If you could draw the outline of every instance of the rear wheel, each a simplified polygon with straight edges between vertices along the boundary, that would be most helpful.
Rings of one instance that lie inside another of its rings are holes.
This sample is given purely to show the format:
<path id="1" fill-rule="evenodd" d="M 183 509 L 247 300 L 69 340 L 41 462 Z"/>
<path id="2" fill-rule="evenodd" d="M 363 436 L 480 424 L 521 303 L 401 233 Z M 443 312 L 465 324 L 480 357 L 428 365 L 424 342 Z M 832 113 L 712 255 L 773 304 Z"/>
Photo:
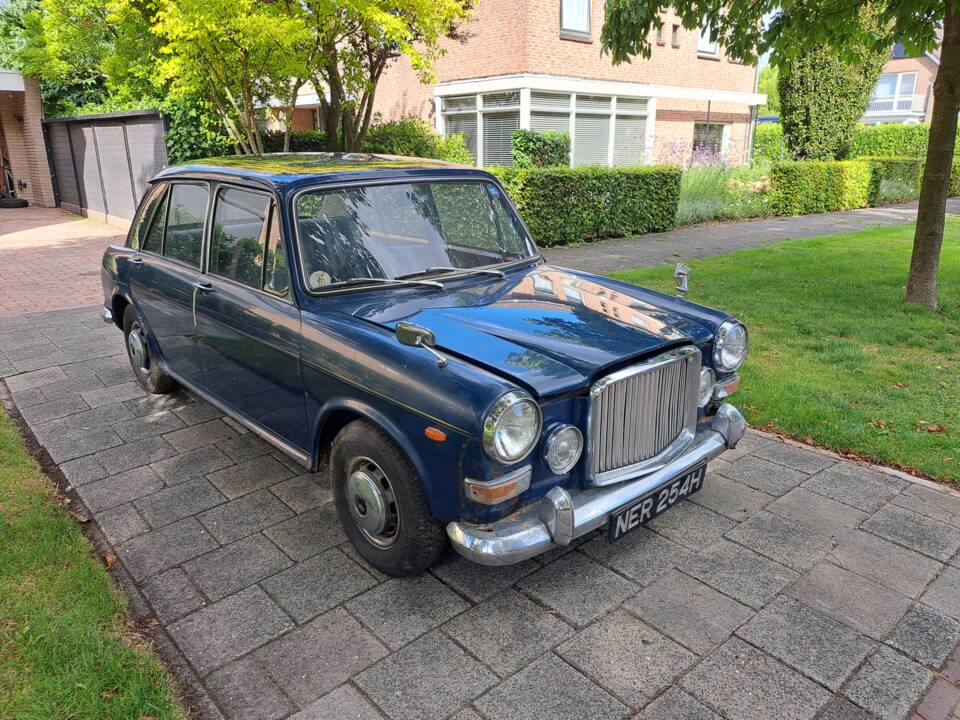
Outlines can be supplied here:
<path id="1" fill-rule="evenodd" d="M 125 309 L 123 317 L 123 326 L 127 356 L 138 382 L 145 391 L 152 394 L 164 394 L 172 392 L 178 384 L 155 363 L 150 350 L 146 331 L 141 324 L 132 306 L 128 305 Z"/>
<path id="2" fill-rule="evenodd" d="M 433 517 L 423 492 L 419 477 L 401 448 L 383 431 L 367 422 L 358 420 L 347 425 L 335 438 L 331 452 L 330 465 L 339 519 L 347 536 L 358 552 L 370 565 L 390 576 L 404 576 L 419 573 L 436 561 L 446 544 L 446 536 L 442 527 Z"/>

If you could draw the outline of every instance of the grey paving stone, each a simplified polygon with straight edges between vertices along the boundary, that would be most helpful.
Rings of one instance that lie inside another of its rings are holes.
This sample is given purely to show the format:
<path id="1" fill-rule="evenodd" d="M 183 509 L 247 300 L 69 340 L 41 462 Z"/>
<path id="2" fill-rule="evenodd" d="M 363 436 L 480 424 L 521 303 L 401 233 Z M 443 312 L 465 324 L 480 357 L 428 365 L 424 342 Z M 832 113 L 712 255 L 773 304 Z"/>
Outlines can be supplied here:
<path id="1" fill-rule="evenodd" d="M 290 720 L 382 720 L 382 714 L 354 688 L 349 685 L 342 685 L 292 717 Z"/>
<path id="2" fill-rule="evenodd" d="M 742 522 L 765 507 L 776 498 L 753 489 L 743 484 L 730 479 L 722 474 L 714 473 L 708 475 L 702 489 L 690 497 L 690 501 L 707 508 L 737 522 Z"/>
<path id="3" fill-rule="evenodd" d="M 264 455 L 270 454 L 273 447 L 251 433 L 247 433 L 230 439 L 217 444 L 217 447 L 237 463 L 242 463 Z"/>
<path id="4" fill-rule="evenodd" d="M 768 511 L 792 521 L 830 539 L 835 543 L 839 542 L 852 530 L 859 526 L 869 515 L 850 506 L 802 488 L 796 488 L 770 505 Z"/>
<path id="5" fill-rule="evenodd" d="M 697 550 L 719 538 L 735 526 L 735 522 L 691 502 L 684 501 L 679 503 L 667 512 L 657 517 L 647 525 L 650 529 L 692 550 Z"/>
<path id="6" fill-rule="evenodd" d="M 755 456 L 763 458 L 809 474 L 818 472 L 836 464 L 836 460 L 822 453 L 813 450 L 796 447 L 783 442 L 774 442 L 763 446 L 755 452 Z"/>
<path id="7" fill-rule="evenodd" d="M 82 392 L 92 390 L 103 387 L 103 383 L 93 375 L 92 377 L 87 377 L 67 379 L 42 385 L 42 391 L 43 395 L 47 400 L 51 401 L 77 395 Z M 117 408 L 113 410 L 121 409 L 121 408 L 128 411 L 123 403 Z"/>
<path id="8" fill-rule="evenodd" d="M 878 510 L 900 491 L 905 482 L 861 466 L 850 463 L 840 463 L 813 476 L 803 484 L 804 488 L 872 514 Z"/>
<path id="9" fill-rule="evenodd" d="M 432 576 L 424 574 L 419 576 L 404 578 L 395 578 L 372 589 L 347 603 L 347 609 L 391 648 L 399 648 L 469 608 L 467 603 Z"/>
<path id="10" fill-rule="evenodd" d="M 255 659 L 249 656 L 232 662 L 211 674 L 206 681 L 206 685 L 213 693 L 220 705 L 229 716 L 241 720 L 278 720 L 296 711 L 296 707 L 284 696 L 280 687 Z M 344 715 L 344 720 L 350 716 Z"/>
<path id="11" fill-rule="evenodd" d="M 159 477 L 148 467 L 140 467 L 83 485 L 76 490 L 88 508 L 95 513 L 132 501 L 159 490 L 163 488 L 163 484 Z"/>
<path id="12" fill-rule="evenodd" d="M 520 580 L 517 585 L 526 593 L 557 611 L 562 616 L 579 627 L 584 627 L 610 610 L 635 592 L 637 588 L 634 584 L 578 552 L 572 552 L 535 573 Z"/>
<path id="13" fill-rule="evenodd" d="M 843 698 L 837 697 L 830 704 L 818 717 L 818 720 L 872 720 L 874 717 L 870 715 L 865 711 Z"/>
<path id="14" fill-rule="evenodd" d="M 856 531 L 847 536 L 841 544 L 832 550 L 827 559 L 840 567 L 867 578 L 909 597 L 917 598 L 943 566 L 939 562 L 889 542 L 873 534 L 862 531 Z"/>
<path id="15" fill-rule="evenodd" d="M 582 720 L 587 717 L 593 720 L 619 720 L 629 712 L 628 708 L 607 692 L 553 654 L 548 654 L 503 682 L 478 700 L 474 704 L 487 720 L 538 720 L 545 717 L 554 720 Z"/>
<path id="16" fill-rule="evenodd" d="M 89 410 L 89 406 L 78 394 L 55 400 L 24 407 L 19 409 L 23 418 L 31 426 L 62 418 L 71 415 Z"/>
<path id="17" fill-rule="evenodd" d="M 151 465 L 166 485 L 170 486 L 223 469 L 232 465 L 232 461 L 220 451 L 214 447 L 204 447 L 161 460 Z"/>
<path id="18" fill-rule="evenodd" d="M 130 372 L 129 368 L 123 367 L 115 367 L 110 369 L 102 370 L 96 373 L 96 377 L 100 379 L 103 384 L 107 387 L 127 382 L 130 376 Z M 99 358 L 102 359 L 111 359 L 109 358 Z"/>
<path id="19" fill-rule="evenodd" d="M 41 333 L 29 332 L 0 332 L 0 351 L 12 358 L 10 351 L 18 349 L 49 344 L 49 339 Z"/>
<path id="20" fill-rule="evenodd" d="M 573 666 L 598 683 L 631 708 L 636 709 L 654 697 L 697 661 L 698 657 L 634 617 L 620 610 L 616 610 L 557 647 L 557 653 Z"/>
<path id="21" fill-rule="evenodd" d="M 715 713 L 694 698 L 678 688 L 673 687 L 643 709 L 637 717 L 638 720 L 721 720 L 720 716 Z"/>
<path id="22" fill-rule="evenodd" d="M 940 519 L 944 513 L 948 513 L 955 519 L 960 517 L 960 495 L 950 492 L 945 488 L 941 490 L 934 489 L 915 483 L 910 483 L 905 488 L 902 494 L 894 502 L 905 496 L 913 497 L 917 501 L 912 508 L 935 519 Z M 944 519 L 943 523 L 952 521 Z"/>
<path id="23" fill-rule="evenodd" d="M 696 697 L 719 711 L 730 720 L 808 720 L 814 717 L 819 709 L 831 698 L 831 694 L 812 681 L 791 670 L 775 659 L 736 638 L 732 638 L 680 680 L 682 687 Z"/>
<path id="24" fill-rule="evenodd" d="M 265 533 L 289 556 L 296 561 L 305 559 L 344 542 L 346 539 L 343 533 L 333 504 L 329 503 L 268 529 Z"/>
<path id="25" fill-rule="evenodd" d="M 897 507 L 886 506 L 863 524 L 863 528 L 898 544 L 943 562 L 947 562 L 960 548 L 960 529 L 934 520 L 923 515 Z"/>
<path id="26" fill-rule="evenodd" d="M 262 490 L 215 507 L 199 515 L 198 519 L 220 543 L 227 543 L 271 527 L 292 516 L 293 512 L 268 491 Z"/>
<path id="27" fill-rule="evenodd" d="M 82 392 L 81 395 L 91 408 L 96 408 L 102 406 L 121 402 L 145 395 L 144 390 L 134 380 L 126 383 Z"/>
<path id="28" fill-rule="evenodd" d="M 19 391 L 11 391 L 14 401 L 19 409 L 51 400 L 53 398 L 48 398 L 44 393 L 40 387 L 23 389 Z M 5 374 L 0 370 L 0 375 L 5 377 L 15 371 L 11 364 L 10 372 Z"/>
<path id="29" fill-rule="evenodd" d="M 949 511 L 944 508 L 932 505 L 924 499 L 915 496 L 910 494 L 902 493 L 894 497 L 891 502 L 892 505 L 912 511 L 942 523 L 949 524 L 953 523 L 954 517 Z"/>
<path id="30" fill-rule="evenodd" d="M 133 441 L 152 436 L 159 435 L 184 427 L 182 422 L 174 413 L 167 411 L 161 411 L 148 415 L 130 419 L 126 419 L 113 425 L 118 434 L 126 441 Z"/>
<path id="31" fill-rule="evenodd" d="M 41 387 L 53 382 L 67 379 L 62 369 L 58 367 L 51 367 L 40 370 L 24 373 L 6 378 L 5 382 L 12 393 L 33 388 Z"/>
<path id="32" fill-rule="evenodd" d="M 376 581 L 336 547 L 300 563 L 261 582 L 261 586 L 299 623 L 303 623 L 374 586 Z"/>
<path id="33" fill-rule="evenodd" d="M 540 566 L 531 560 L 511 565 L 499 567 L 483 566 L 465 559 L 449 548 L 444 557 L 431 568 L 431 572 L 444 583 L 474 602 L 480 602 L 513 585 L 516 581 L 537 570 Z"/>
<path id="34" fill-rule="evenodd" d="M 225 599 L 210 605 L 169 626 L 170 633 L 199 674 L 204 675 L 213 670 L 268 642 L 294 626 L 292 622 L 259 587 L 253 586 Z"/>
<path id="35" fill-rule="evenodd" d="M 795 570 L 802 571 L 816 564 L 833 546 L 833 541 L 829 538 L 790 520 L 765 511 L 757 514 L 728 533 L 725 537 Z"/>
<path id="36" fill-rule="evenodd" d="M 841 623 L 875 639 L 882 639 L 896 624 L 912 604 L 909 598 L 853 573 L 825 562 L 816 566 L 791 587 L 787 594 L 809 606 L 826 614 Z"/>
<path id="37" fill-rule="evenodd" d="M 151 578 L 145 583 L 142 589 L 144 594 L 152 606 L 158 618 L 164 623 L 170 623 L 203 607 L 207 604 L 205 600 L 192 583 L 181 568 L 173 568 Z"/>
<path id="38" fill-rule="evenodd" d="M 933 674 L 907 658 L 886 647 L 882 647 L 867 660 L 863 667 L 845 689 L 845 693 L 850 700 L 883 720 L 904 720 L 908 715 L 913 704 L 919 699 L 933 679 Z"/>
<path id="39" fill-rule="evenodd" d="M 110 428 L 99 428 L 86 431 L 67 432 L 54 437 L 40 438 L 43 445 L 54 462 L 60 463 L 110 448 L 114 448 L 122 444 L 121 438 Z"/>
<path id="40" fill-rule="evenodd" d="M 96 514 L 96 521 L 109 542 L 113 545 L 117 545 L 131 538 L 149 531 L 150 527 L 132 504 L 128 503 Z"/>
<path id="41" fill-rule="evenodd" d="M 729 478 L 747 485 L 754 489 L 773 496 L 782 496 L 805 481 L 809 476 L 799 471 L 750 455 L 732 461 L 719 472 Z"/>
<path id="42" fill-rule="evenodd" d="M 734 630 L 753 616 L 754 611 L 729 598 L 706 585 L 680 572 L 674 571 L 624 603 L 625 608 L 641 617 L 647 623 L 698 654 L 704 655 L 725 641 Z"/>
<path id="43" fill-rule="evenodd" d="M 426 720 L 447 716 L 481 694 L 498 680 L 496 676 L 473 659 L 440 632 L 432 632 L 359 674 L 355 680 L 360 689 L 395 720 Z"/>
<path id="44" fill-rule="evenodd" d="M 887 639 L 887 643 L 900 650 L 918 662 L 934 669 L 939 669 L 960 642 L 960 622 L 932 608 L 918 604 L 907 613 Z"/>
<path id="45" fill-rule="evenodd" d="M 186 406 L 191 401 L 182 390 L 173 393 L 161 395 L 150 395 L 126 401 L 122 404 L 131 412 L 134 417 L 140 417 L 162 411 L 175 411 Z"/>
<path id="46" fill-rule="evenodd" d="M 155 528 L 194 515 L 227 501 L 206 479 L 198 478 L 160 491 L 139 499 L 134 503 L 146 520 Z M 156 475 L 150 467 L 144 467 L 130 472 L 146 470 Z"/>
<path id="47" fill-rule="evenodd" d="M 290 477 L 290 471 L 270 456 L 264 456 L 221 470 L 211 473 L 206 477 L 225 495 L 231 499 L 271 486 Z"/>
<path id="48" fill-rule="evenodd" d="M 106 477 L 108 473 L 94 456 L 85 456 L 64 463 L 59 466 L 61 471 L 69 482 L 75 487 L 84 484 Z"/>
<path id="49" fill-rule="evenodd" d="M 786 586 L 797 578 L 796 572 L 727 540 L 721 540 L 685 561 L 681 566 L 682 570 L 732 598 L 757 609 L 761 608 Z"/>
<path id="50" fill-rule="evenodd" d="M 167 440 L 180 454 L 200 447 L 212 445 L 237 435 L 234 431 L 219 419 L 214 419 L 193 426 L 174 431 L 164 436 Z M 183 414 L 177 413 L 181 418 Z"/>
<path id="51" fill-rule="evenodd" d="M 131 379 L 131 370 L 125 355 L 121 355 L 85 360 L 61 366 L 66 377 L 71 378 L 77 378 L 88 377 L 102 371 L 107 371 L 115 369 L 122 369 L 127 371 L 127 380 Z"/>
<path id="52" fill-rule="evenodd" d="M 574 631 L 566 624 L 510 588 L 486 600 L 469 611 L 454 618 L 442 626 L 445 632 L 502 677 L 510 675 L 572 635 Z"/>
<path id="53" fill-rule="evenodd" d="M 254 652 L 256 659 L 299 707 L 305 707 L 386 656 L 389 651 L 342 608 L 336 608 Z"/>
<path id="54" fill-rule="evenodd" d="M 275 574 L 291 566 L 292 562 L 271 542 L 261 534 L 256 534 L 222 547 L 185 563 L 184 568 L 201 590 L 212 600 L 216 601 L 260 580 Z"/>
<path id="55" fill-rule="evenodd" d="M 391 579 L 391 577 L 381 572 L 372 566 L 359 554 L 354 546 L 349 541 L 345 541 L 337 546 L 339 549 L 361 567 L 379 583 L 385 582 Z"/>
<path id="56" fill-rule="evenodd" d="M 270 491 L 297 513 L 302 513 L 326 503 L 332 502 L 333 494 L 328 474 L 315 473 L 299 475 L 271 486 Z"/>
<path id="57" fill-rule="evenodd" d="M 176 408 L 174 411 L 186 425 L 190 426 L 202 424 L 212 420 L 221 418 L 223 414 L 219 409 L 204 401 L 198 401 L 188 405 Z"/>
<path id="58" fill-rule="evenodd" d="M 960 570 L 949 566 L 929 587 L 920 598 L 922 602 L 953 618 L 960 620 Z"/>
<path id="59" fill-rule="evenodd" d="M 874 642 L 830 618 L 791 599 L 780 596 L 748 622 L 736 630 L 736 635 L 832 690 L 837 691 L 875 646 Z"/>
<path id="60" fill-rule="evenodd" d="M 148 576 L 177 565 L 216 548 L 218 542 L 193 518 L 188 518 L 179 522 L 129 540 L 118 548 L 118 554 L 129 570 L 134 579 L 140 581 Z"/>
<path id="61" fill-rule="evenodd" d="M 690 550 L 645 528 L 640 527 L 614 543 L 609 543 L 606 532 L 602 533 L 582 546 L 580 551 L 642 585 L 648 585 L 668 573 L 692 554 Z"/>
<path id="62" fill-rule="evenodd" d="M 4 354 L 7 359 L 15 362 L 38 357 L 47 356 L 57 352 L 58 348 L 48 341 L 43 341 L 38 338 L 32 338 L 39 341 L 13 348 L 9 347 L 4 348 Z"/>
<path id="63" fill-rule="evenodd" d="M 451 720 L 484 720 L 471 708 L 465 708 L 459 712 L 455 715 L 451 717 Z"/>
<path id="64" fill-rule="evenodd" d="M 175 454 L 175 450 L 160 437 L 150 437 L 133 442 L 128 442 L 116 447 L 97 453 L 96 458 L 111 474 L 150 464 L 169 457 Z"/>
<path id="65" fill-rule="evenodd" d="M 70 362 L 71 360 L 75 359 L 60 351 L 55 351 L 39 356 L 21 360 L 12 361 L 14 366 L 18 372 L 22 373 L 44 369 Z"/>
<path id="66" fill-rule="evenodd" d="M 65 435 L 111 429 L 107 425 L 131 418 L 130 412 L 123 405 L 109 405 L 93 409 L 35 425 L 31 427 L 38 439 L 45 443 L 59 438 Z"/>

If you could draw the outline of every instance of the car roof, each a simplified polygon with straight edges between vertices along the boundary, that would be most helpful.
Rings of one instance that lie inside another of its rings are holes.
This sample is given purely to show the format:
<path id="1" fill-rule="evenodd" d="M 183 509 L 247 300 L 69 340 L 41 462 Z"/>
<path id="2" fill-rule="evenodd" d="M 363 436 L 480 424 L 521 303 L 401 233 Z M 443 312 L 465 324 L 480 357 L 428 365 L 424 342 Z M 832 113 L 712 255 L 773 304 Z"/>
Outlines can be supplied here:
<path id="1" fill-rule="evenodd" d="M 489 178 L 490 174 L 473 167 L 433 159 L 362 153 L 320 153 L 276 153 L 259 156 L 245 155 L 209 158 L 169 167 L 155 176 L 154 181 L 175 178 L 204 178 L 238 180 L 275 189 L 291 189 L 297 186 L 349 181 L 446 176 L 469 176 Z"/>

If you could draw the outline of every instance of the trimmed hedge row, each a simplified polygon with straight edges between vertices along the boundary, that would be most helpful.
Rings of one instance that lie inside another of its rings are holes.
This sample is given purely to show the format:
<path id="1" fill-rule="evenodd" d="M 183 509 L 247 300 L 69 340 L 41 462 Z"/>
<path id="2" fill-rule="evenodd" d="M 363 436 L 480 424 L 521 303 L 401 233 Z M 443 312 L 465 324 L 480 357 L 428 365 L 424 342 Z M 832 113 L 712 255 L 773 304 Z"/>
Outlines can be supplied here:
<path id="1" fill-rule="evenodd" d="M 307 130 L 305 131 L 295 131 L 291 132 L 290 147 L 290 152 L 321 152 L 326 150 L 327 135 L 323 130 Z M 284 130 L 263 132 L 264 151 L 270 153 L 282 152 L 284 141 Z"/>
<path id="2" fill-rule="evenodd" d="M 771 171 L 772 194 L 771 205 L 775 215 L 795 215 L 819 213 L 865 207 L 870 203 L 873 174 L 869 163 L 861 161 L 789 161 L 775 164 Z"/>
<path id="3" fill-rule="evenodd" d="M 513 199 L 535 239 L 541 247 L 574 243 L 587 239 L 611 236 L 630 236 L 653 231 L 661 231 L 674 227 L 680 195 L 681 169 L 674 167 L 649 166 L 639 167 L 585 167 L 515 168 L 491 168 Z"/>
<path id="4" fill-rule="evenodd" d="M 869 162 L 872 170 L 872 178 L 870 194 L 870 206 L 891 202 L 901 202 L 918 199 L 920 191 L 920 185 L 923 173 L 924 159 L 916 157 L 862 157 L 858 160 Z"/>
<path id="5" fill-rule="evenodd" d="M 513 166 L 519 168 L 559 166 L 569 165 L 570 155 L 570 136 L 568 132 L 556 131 L 538 131 L 521 129 L 513 132 L 512 139 L 512 154 Z"/>

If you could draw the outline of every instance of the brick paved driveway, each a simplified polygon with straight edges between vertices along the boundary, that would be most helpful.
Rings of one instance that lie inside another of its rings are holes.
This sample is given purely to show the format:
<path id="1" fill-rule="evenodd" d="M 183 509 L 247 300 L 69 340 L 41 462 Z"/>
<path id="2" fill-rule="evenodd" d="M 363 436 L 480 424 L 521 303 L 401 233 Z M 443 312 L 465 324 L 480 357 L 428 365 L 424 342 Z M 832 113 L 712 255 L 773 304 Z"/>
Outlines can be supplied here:
<path id="1" fill-rule="evenodd" d="M 34 314 L 0 316 L 0 373 L 27 425 L 62 472 L 121 560 L 116 566 L 136 607 L 155 614 L 170 640 L 164 652 L 207 715 L 241 718 L 584 718 L 703 719 L 906 718 L 930 685 L 937 683 L 917 718 L 947 718 L 960 698 L 960 661 L 948 659 L 960 637 L 960 496 L 751 433 L 737 450 L 712 466 L 703 492 L 614 546 L 599 536 L 511 568 L 489 569 L 449 556 L 429 574 L 406 580 L 387 579 L 363 564 L 345 541 L 336 521 L 327 477 L 308 475 L 205 403 L 185 394 L 147 398 L 135 383 L 123 357 L 120 332 L 100 322 L 96 305 Z"/>

